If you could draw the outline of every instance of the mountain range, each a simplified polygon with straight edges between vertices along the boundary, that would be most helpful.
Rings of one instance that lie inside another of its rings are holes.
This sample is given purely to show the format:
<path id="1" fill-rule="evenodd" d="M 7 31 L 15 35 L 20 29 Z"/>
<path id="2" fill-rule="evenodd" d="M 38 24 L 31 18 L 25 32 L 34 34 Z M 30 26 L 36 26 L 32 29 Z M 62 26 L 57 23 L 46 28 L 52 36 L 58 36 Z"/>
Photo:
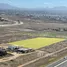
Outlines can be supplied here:
<path id="1" fill-rule="evenodd" d="M 53 7 L 53 8 L 50 8 L 48 7 L 48 8 L 35 8 L 34 9 L 32 8 L 32 10 L 64 10 L 67 11 L 67 7 L 66 6 L 58 6 L 58 7 Z M 27 9 L 29 10 L 28 8 L 26 9 L 26 8 L 19 8 L 8 4 L 5 4 L 5 3 L 0 3 L 0 11 L 2 9 L 3 10 L 3 9 L 21 9 L 24 10 L 24 9 L 27 10 Z M 31 9 L 30 10 L 31 10 Z"/>
<path id="2" fill-rule="evenodd" d="M 2 3 L 0 3 L 0 10 L 3 9 L 1 10 L 6 9 L 18 9 L 18 8 L 8 4 Z"/>

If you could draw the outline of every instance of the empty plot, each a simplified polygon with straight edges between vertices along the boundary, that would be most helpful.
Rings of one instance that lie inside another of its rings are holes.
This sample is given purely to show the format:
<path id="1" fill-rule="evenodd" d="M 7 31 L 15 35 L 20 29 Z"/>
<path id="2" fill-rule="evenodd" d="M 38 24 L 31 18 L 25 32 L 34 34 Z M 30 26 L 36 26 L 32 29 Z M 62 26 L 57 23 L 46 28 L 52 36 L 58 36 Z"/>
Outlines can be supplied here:
<path id="1" fill-rule="evenodd" d="M 9 44 L 21 46 L 29 48 L 37 49 L 43 47 L 48 46 L 54 43 L 61 42 L 59 41 L 64 41 L 66 39 L 54 38 L 32 38 L 34 39 L 30 39 L 18 41 L 9 43 Z"/>

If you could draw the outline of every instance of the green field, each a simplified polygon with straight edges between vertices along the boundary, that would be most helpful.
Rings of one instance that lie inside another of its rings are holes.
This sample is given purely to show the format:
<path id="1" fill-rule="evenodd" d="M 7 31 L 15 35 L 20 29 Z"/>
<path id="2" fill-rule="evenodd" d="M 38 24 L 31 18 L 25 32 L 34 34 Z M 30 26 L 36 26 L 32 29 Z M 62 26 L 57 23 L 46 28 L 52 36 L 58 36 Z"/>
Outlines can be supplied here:
<path id="1" fill-rule="evenodd" d="M 21 46 L 29 48 L 37 49 L 42 47 L 51 45 L 51 44 L 59 42 L 64 40 L 66 39 L 54 38 L 32 38 L 34 39 L 30 39 L 18 41 L 9 43 L 9 44 Z"/>

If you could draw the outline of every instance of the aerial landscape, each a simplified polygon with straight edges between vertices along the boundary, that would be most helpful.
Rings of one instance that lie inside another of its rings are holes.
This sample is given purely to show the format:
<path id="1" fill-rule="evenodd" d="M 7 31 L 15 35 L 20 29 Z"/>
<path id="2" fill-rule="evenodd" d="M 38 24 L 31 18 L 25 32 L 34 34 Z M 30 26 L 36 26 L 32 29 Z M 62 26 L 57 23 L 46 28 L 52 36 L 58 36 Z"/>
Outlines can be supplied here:
<path id="1" fill-rule="evenodd" d="M 65 0 L 34 0 L 1 0 L 0 3 L 0 67 L 67 67 L 67 1 Z"/>

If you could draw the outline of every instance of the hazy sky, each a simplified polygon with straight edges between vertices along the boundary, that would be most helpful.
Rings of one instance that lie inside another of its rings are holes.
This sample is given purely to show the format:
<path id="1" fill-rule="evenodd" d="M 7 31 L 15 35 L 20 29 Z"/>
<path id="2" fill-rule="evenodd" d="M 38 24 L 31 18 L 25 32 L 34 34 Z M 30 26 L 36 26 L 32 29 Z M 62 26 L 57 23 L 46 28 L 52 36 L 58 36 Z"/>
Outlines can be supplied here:
<path id="1" fill-rule="evenodd" d="M 16 6 L 22 8 L 40 8 L 49 7 L 62 6 L 67 6 L 67 0 L 0 0 L 0 3 L 7 3 L 11 5 Z"/>

